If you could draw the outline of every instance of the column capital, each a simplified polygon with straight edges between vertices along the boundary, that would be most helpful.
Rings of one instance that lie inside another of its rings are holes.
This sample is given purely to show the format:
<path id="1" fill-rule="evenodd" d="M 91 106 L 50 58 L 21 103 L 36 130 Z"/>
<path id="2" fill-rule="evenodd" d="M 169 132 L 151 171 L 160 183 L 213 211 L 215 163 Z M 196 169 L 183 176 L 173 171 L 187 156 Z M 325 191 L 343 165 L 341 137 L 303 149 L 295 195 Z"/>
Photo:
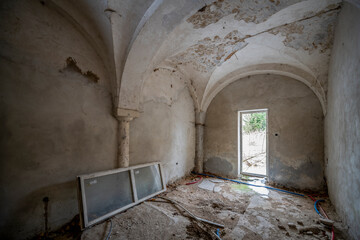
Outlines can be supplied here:
<path id="1" fill-rule="evenodd" d="M 195 114 L 195 124 L 198 125 L 204 125 L 205 123 L 206 112 L 201 111 L 197 111 Z"/>
<path id="2" fill-rule="evenodd" d="M 116 108 L 115 113 L 115 117 L 120 121 L 126 121 L 128 122 L 134 119 L 135 118 L 139 117 L 141 113 L 139 111 L 130 109 Z"/>
<path id="3" fill-rule="evenodd" d="M 133 120 L 134 118 L 135 117 L 122 116 L 118 116 L 116 117 L 119 122 L 129 122 Z"/>

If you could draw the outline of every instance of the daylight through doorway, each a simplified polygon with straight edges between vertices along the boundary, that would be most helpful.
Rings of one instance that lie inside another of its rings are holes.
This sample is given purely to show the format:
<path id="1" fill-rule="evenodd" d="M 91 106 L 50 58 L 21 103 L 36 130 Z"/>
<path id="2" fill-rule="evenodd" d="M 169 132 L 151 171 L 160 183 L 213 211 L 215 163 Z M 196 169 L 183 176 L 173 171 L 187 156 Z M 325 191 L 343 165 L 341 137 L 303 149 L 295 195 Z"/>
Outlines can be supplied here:
<path id="1" fill-rule="evenodd" d="M 240 166 L 240 174 L 259 176 L 267 176 L 267 109 L 261 109 L 257 110 L 241 111 L 239 113 L 239 144 Z"/>

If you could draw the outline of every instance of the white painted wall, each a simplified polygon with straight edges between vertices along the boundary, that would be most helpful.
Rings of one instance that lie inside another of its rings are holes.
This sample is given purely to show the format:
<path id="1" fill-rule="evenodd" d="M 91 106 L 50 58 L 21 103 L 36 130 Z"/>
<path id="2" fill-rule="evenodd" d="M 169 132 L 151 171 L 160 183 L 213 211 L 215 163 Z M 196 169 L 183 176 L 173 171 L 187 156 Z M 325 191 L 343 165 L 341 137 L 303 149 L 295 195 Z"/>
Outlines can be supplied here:
<path id="1" fill-rule="evenodd" d="M 349 233 L 353 239 L 360 239 L 360 179 L 359 175 L 360 171 L 360 9 L 356 6 L 349 3 L 345 2 L 337 24 L 334 46 L 332 52 L 332 58 L 329 71 L 328 102 L 328 111 L 325 128 L 326 156 L 327 161 L 326 170 L 328 188 L 331 201 L 335 205 L 337 212 L 349 226 Z"/>

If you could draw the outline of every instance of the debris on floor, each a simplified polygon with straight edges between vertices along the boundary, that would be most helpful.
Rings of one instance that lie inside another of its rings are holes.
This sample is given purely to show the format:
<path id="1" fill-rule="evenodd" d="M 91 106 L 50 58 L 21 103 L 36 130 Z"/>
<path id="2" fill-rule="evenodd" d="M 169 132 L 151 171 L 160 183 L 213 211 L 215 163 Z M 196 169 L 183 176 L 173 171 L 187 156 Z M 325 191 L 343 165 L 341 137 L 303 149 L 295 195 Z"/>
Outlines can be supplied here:
<path id="1" fill-rule="evenodd" d="M 206 179 L 202 181 L 198 186 L 200 188 L 211 191 L 215 192 L 219 192 L 221 189 L 220 187 L 216 186 L 217 185 L 213 182 Z M 215 180 L 217 179 L 212 179 Z"/>
<path id="2" fill-rule="evenodd" d="M 168 187 L 167 191 L 153 198 L 157 201 L 147 201 L 116 215 L 112 219 L 112 231 L 110 239 L 193 239 L 221 239 L 225 240 L 246 239 L 331 239 L 331 227 L 319 221 L 319 216 L 314 209 L 314 202 L 309 198 L 266 189 L 266 193 L 259 192 L 247 185 L 246 188 L 234 187 L 234 183 L 226 181 L 213 183 L 214 178 L 204 177 L 201 183 L 185 185 L 195 179 L 191 177 L 187 177 Z M 347 239 L 346 230 L 340 221 L 327 197 L 322 197 L 325 201 L 320 203 L 333 223 L 336 239 Z M 84 231 L 81 236 L 81 240 L 105 239 L 109 231 L 109 222 L 103 222 Z M 219 191 L 215 192 L 210 188 L 199 188 L 204 181 L 219 187 Z M 203 222 L 199 223 L 196 219 L 190 217 L 186 210 L 198 218 L 224 226 L 224 228 Z M 183 207 L 183 208 L 171 203 L 165 199 L 170 199 Z"/>

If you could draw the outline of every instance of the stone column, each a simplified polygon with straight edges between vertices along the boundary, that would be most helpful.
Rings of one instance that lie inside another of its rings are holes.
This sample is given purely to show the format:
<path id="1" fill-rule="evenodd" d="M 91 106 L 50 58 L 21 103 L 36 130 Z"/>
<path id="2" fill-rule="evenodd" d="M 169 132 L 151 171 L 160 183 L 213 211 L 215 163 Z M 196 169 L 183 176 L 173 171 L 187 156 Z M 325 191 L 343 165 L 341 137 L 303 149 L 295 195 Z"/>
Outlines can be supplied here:
<path id="1" fill-rule="evenodd" d="M 118 164 L 120 168 L 124 168 L 129 166 L 129 139 L 130 121 L 134 118 L 128 117 L 118 117 L 119 124 L 118 131 Z"/>
<path id="2" fill-rule="evenodd" d="M 118 130 L 118 167 L 121 168 L 129 167 L 130 161 L 129 154 L 130 132 L 130 123 L 134 118 L 139 116 L 139 112 L 133 110 L 129 110 L 117 108 L 116 115 L 119 123 Z"/>
<path id="3" fill-rule="evenodd" d="M 204 159 L 203 150 L 204 128 L 205 120 L 205 112 L 196 112 L 196 119 L 195 123 L 196 127 L 196 140 L 195 159 L 195 171 L 198 173 L 203 173 L 203 157 Z"/>

